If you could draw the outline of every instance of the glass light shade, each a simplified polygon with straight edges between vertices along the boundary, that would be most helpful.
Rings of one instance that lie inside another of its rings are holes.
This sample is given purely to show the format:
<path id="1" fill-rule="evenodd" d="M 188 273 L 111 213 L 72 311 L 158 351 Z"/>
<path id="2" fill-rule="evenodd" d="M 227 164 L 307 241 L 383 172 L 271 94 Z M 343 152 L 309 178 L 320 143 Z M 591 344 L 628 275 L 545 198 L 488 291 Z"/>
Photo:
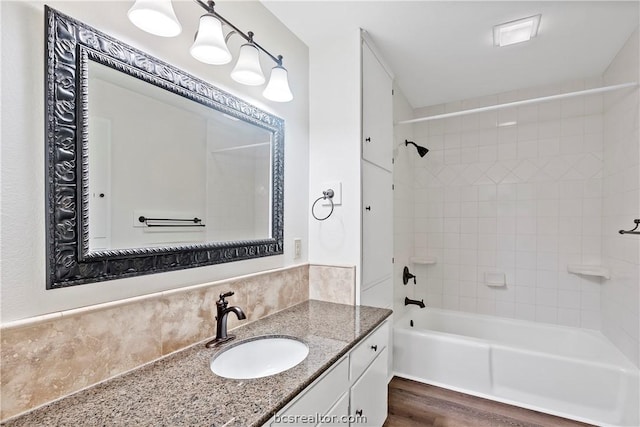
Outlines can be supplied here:
<path id="1" fill-rule="evenodd" d="M 266 80 L 260 65 L 259 54 L 258 48 L 252 44 L 246 43 L 241 46 L 239 56 L 236 64 L 231 73 L 231 78 L 240 83 L 247 85 L 255 86 L 263 84 Z"/>
<path id="2" fill-rule="evenodd" d="M 287 102 L 292 100 L 293 96 L 288 83 L 288 74 L 286 69 L 279 65 L 272 69 L 269 81 L 263 92 L 264 97 L 270 100 L 278 102 Z"/>
<path id="3" fill-rule="evenodd" d="M 210 14 L 205 14 L 200 18 L 199 27 L 194 43 L 190 49 L 191 55 L 198 60 L 205 63 L 215 65 L 221 65 L 230 63 L 232 56 L 226 44 L 224 35 L 222 29 L 222 24 L 218 18 Z"/>
<path id="4" fill-rule="evenodd" d="M 136 0 L 134 4 L 129 10 L 127 15 L 132 23 L 142 30 L 155 35 L 165 37 L 174 37 L 181 33 L 182 28 L 176 16 L 170 0 Z"/>

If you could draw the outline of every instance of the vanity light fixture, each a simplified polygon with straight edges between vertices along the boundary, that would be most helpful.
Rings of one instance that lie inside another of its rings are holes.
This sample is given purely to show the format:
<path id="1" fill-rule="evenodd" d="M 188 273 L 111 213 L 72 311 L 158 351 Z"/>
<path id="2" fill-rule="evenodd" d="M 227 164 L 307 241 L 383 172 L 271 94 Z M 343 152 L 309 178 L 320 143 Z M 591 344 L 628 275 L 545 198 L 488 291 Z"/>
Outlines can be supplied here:
<path id="1" fill-rule="evenodd" d="M 158 36 L 167 37 L 173 37 L 179 35 L 182 29 L 181 25 L 177 19 L 172 5 L 171 0 L 136 0 L 135 4 L 130 8 L 127 14 L 131 22 L 142 30 Z"/>
<path id="2" fill-rule="evenodd" d="M 268 99 L 279 102 L 287 102 L 292 100 L 293 96 L 289 88 L 288 81 L 288 74 L 286 69 L 281 64 L 281 56 L 280 61 L 276 66 L 272 68 L 269 82 L 263 92 L 263 95 Z"/>
<path id="3" fill-rule="evenodd" d="M 289 86 L 287 70 L 282 66 L 282 55 L 274 56 L 253 40 L 254 32 L 244 33 L 214 10 L 215 2 L 211 0 L 205 2 L 201 0 L 193 0 L 207 12 L 200 17 L 199 27 L 193 44 L 190 49 L 191 55 L 196 59 L 207 64 L 222 65 L 229 63 L 233 58 L 227 46 L 227 40 L 234 34 L 238 34 L 247 41 L 241 46 L 238 59 L 231 73 L 231 78 L 239 83 L 252 86 L 262 85 L 266 80 L 260 64 L 260 52 L 264 53 L 276 63 L 271 72 L 270 79 L 263 92 L 263 97 L 276 102 L 288 102 L 294 98 Z M 134 4 L 129 11 L 128 16 L 132 23 L 141 29 L 152 34 L 167 37 L 177 36 L 181 30 L 181 26 L 175 14 L 170 0 L 135 0 Z M 223 30 L 225 25 L 232 29 L 225 37 Z"/>
<path id="4" fill-rule="evenodd" d="M 222 28 L 222 24 L 218 18 L 212 14 L 206 14 L 201 16 L 197 33 L 193 44 L 190 49 L 191 55 L 196 59 L 204 63 L 214 65 L 223 65 L 228 63 L 232 60 L 232 56 L 227 46 Z"/>
<path id="5" fill-rule="evenodd" d="M 541 18 L 541 14 L 540 14 L 512 21 L 494 26 L 493 30 L 494 42 L 494 46 L 502 47 L 527 41 L 537 36 Z"/>
<path id="6" fill-rule="evenodd" d="M 241 46 L 239 56 L 235 66 L 231 74 L 232 79 L 240 83 L 253 86 L 262 85 L 265 81 L 265 77 L 261 68 L 259 58 L 259 50 L 253 42 L 253 32 L 248 32 L 250 42 L 246 43 Z"/>

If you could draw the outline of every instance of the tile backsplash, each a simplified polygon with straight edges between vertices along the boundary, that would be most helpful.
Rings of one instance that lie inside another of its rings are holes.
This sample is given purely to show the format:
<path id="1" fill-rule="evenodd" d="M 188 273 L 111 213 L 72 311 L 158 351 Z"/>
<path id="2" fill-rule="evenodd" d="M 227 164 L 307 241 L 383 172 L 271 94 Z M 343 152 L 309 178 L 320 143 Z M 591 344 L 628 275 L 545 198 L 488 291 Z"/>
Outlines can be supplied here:
<path id="1" fill-rule="evenodd" d="M 1 352 L 2 405 L 0 417 L 3 420 L 150 362 L 170 353 L 206 339 L 215 334 L 215 303 L 220 293 L 229 290 L 235 291 L 229 302 L 242 308 L 247 315 L 247 321 L 254 321 L 309 299 L 311 286 L 313 298 L 354 304 L 354 267 L 309 266 L 305 264 L 191 287 L 58 313 L 3 325 L 1 331 Z M 233 315 L 229 317 L 229 329 L 241 324 Z"/>
<path id="2" fill-rule="evenodd" d="M 352 305 L 355 304 L 355 267 L 345 267 L 314 265 L 309 265 L 309 299 Z"/>

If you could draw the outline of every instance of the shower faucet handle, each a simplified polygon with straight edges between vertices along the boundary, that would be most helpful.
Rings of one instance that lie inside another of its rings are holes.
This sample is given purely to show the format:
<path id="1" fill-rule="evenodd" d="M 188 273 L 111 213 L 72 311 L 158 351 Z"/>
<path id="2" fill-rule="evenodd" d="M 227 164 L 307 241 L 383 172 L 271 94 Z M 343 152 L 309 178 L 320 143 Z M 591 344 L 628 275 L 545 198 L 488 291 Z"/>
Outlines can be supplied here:
<path id="1" fill-rule="evenodd" d="M 417 284 L 415 275 L 411 274 L 407 266 L 405 266 L 403 270 L 403 284 L 406 285 L 407 285 L 410 279 L 413 279 L 415 285 L 416 284 Z"/>

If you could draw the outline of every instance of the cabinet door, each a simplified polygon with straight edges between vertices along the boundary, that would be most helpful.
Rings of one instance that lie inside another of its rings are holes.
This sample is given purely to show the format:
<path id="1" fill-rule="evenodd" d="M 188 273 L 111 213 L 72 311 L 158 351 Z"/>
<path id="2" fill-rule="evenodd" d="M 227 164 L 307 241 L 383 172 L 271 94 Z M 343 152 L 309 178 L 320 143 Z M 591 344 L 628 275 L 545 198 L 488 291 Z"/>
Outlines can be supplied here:
<path id="1" fill-rule="evenodd" d="M 347 427 L 349 424 L 349 393 L 347 390 L 335 405 L 331 409 L 326 415 L 322 417 L 320 424 L 318 424 L 318 427 L 323 427 L 338 426 Z"/>
<path id="2" fill-rule="evenodd" d="M 388 350 L 386 347 L 369 367 L 355 384 L 351 387 L 351 403 L 350 414 L 353 421 L 352 426 L 366 426 L 381 427 L 386 419 L 387 415 L 387 358 Z"/>
<path id="3" fill-rule="evenodd" d="M 297 397 L 275 416 L 272 426 L 282 426 L 295 424 L 302 419 L 327 414 L 341 397 L 342 393 L 349 388 L 349 361 L 346 356 L 327 372 L 309 386 Z"/>
<path id="4" fill-rule="evenodd" d="M 393 118 L 392 82 L 390 77 L 366 44 L 362 43 L 362 104 L 363 147 L 362 154 L 363 158 L 388 170 L 392 169 Z"/>
<path id="5" fill-rule="evenodd" d="M 393 243 L 393 210 L 392 177 L 391 173 L 379 167 L 366 162 L 362 162 L 362 204 L 362 290 L 370 287 L 384 279 L 392 276 L 393 267 L 392 263 Z"/>

